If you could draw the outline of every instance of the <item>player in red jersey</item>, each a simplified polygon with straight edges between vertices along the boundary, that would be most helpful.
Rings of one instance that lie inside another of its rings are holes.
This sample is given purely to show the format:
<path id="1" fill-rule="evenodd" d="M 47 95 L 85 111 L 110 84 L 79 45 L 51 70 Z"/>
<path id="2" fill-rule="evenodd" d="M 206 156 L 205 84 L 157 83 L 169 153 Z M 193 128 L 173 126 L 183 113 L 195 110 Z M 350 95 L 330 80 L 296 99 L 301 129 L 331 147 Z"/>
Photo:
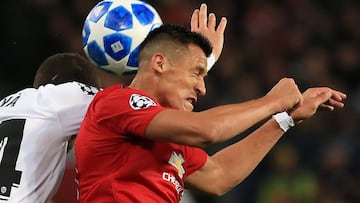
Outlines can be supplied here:
<path id="1" fill-rule="evenodd" d="M 174 25 L 163 25 L 150 33 L 141 45 L 139 56 L 139 66 L 137 74 L 129 86 L 116 85 L 106 89 L 96 95 L 90 105 L 80 129 L 75 144 L 75 152 L 79 185 L 79 201 L 88 203 L 95 202 L 170 203 L 180 201 L 185 188 L 200 190 L 211 194 L 222 195 L 245 179 L 287 130 L 295 124 L 313 116 L 319 107 L 332 110 L 336 107 L 343 107 L 344 94 L 326 87 L 309 89 L 301 94 L 294 80 L 289 78 L 282 79 L 263 97 L 242 103 L 223 105 L 199 112 L 193 112 L 193 106 L 200 96 L 204 96 L 206 92 L 204 79 L 207 74 L 207 58 L 212 51 L 210 43 L 202 35 Z M 210 143 L 217 143 L 230 139 L 264 119 L 268 119 L 262 126 L 240 141 L 221 150 L 209 157 L 202 148 Z"/>
<path id="2" fill-rule="evenodd" d="M 121 77 L 105 72 L 80 55 L 71 53 L 60 53 L 49 57 L 42 63 L 37 72 L 34 81 L 33 88 L 27 88 L 0 100 L 0 184 L 1 188 L 0 195 L 0 202 L 48 202 L 55 193 L 59 185 L 64 172 L 67 151 L 76 135 L 83 117 L 90 102 L 99 89 L 121 82 L 127 83 L 132 77 Z M 226 19 L 222 20 L 218 28 L 207 27 L 207 9 L 205 4 L 200 9 L 196 9 L 191 20 L 191 25 L 194 30 L 203 33 L 215 42 L 214 57 L 218 58 L 222 50 L 224 29 L 226 24 Z M 215 22 L 215 15 L 209 14 L 209 26 Z"/>

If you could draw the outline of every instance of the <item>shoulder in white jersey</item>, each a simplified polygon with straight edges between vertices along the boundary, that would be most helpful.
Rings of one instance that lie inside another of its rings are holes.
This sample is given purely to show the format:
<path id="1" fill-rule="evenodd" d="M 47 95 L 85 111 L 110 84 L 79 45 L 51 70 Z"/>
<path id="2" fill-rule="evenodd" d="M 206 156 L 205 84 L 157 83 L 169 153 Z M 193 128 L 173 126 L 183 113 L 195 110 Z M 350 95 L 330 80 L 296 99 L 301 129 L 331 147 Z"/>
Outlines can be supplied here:
<path id="1" fill-rule="evenodd" d="M 54 85 L 50 84 L 37 88 L 28 88 L 4 98 L 0 102 L 0 202 L 47 202 L 55 193 L 61 181 L 66 163 L 66 156 L 68 141 L 72 135 L 76 135 L 90 102 L 94 96 L 99 91 L 96 88 L 76 82 L 69 82 L 64 84 Z"/>

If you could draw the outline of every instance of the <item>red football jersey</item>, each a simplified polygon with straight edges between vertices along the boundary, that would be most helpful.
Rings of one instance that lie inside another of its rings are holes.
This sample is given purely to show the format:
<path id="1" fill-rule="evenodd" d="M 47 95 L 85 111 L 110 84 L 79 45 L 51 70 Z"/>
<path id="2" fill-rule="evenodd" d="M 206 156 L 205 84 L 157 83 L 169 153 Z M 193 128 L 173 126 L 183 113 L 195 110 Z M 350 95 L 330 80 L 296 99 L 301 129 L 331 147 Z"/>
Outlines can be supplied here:
<path id="1" fill-rule="evenodd" d="M 119 85 L 116 85 L 99 92 L 90 105 L 81 127 L 75 143 L 79 197 L 80 202 L 102 202 L 161 203 L 179 202 L 184 190 L 184 184 L 183 179 L 204 165 L 208 156 L 202 149 L 172 143 L 150 140 L 143 137 L 149 123 L 156 114 L 165 109 L 155 100 L 143 92 Z"/>

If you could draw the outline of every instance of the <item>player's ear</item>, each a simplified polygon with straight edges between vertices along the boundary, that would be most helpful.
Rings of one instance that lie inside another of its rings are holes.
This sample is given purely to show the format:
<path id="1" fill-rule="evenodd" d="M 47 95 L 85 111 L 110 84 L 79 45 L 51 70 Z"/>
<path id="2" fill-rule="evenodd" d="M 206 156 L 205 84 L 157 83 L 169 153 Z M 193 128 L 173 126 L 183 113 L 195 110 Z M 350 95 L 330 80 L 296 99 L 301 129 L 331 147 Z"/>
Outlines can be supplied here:
<path id="1" fill-rule="evenodd" d="M 164 55 L 160 53 L 155 53 L 157 54 L 154 54 L 151 60 L 153 70 L 159 73 L 162 73 L 164 71 L 165 57 Z"/>

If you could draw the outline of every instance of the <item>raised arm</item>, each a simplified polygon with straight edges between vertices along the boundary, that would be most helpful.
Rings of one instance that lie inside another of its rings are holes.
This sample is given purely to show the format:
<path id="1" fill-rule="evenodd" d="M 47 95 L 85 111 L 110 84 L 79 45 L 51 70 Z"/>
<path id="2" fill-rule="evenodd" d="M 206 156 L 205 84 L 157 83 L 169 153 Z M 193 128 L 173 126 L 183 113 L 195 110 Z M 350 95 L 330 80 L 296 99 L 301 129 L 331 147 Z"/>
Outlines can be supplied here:
<path id="1" fill-rule="evenodd" d="M 218 25 L 216 27 L 216 15 L 213 13 L 207 14 L 207 6 L 204 2 L 202 5 L 201 3 L 200 9 L 195 9 L 192 15 L 191 20 L 191 31 L 196 32 L 198 32 L 202 34 L 209 39 L 213 47 L 213 52 L 216 61 L 218 60 L 221 54 L 223 49 L 224 39 L 224 32 L 226 27 L 227 21 L 226 17 L 222 17 Z"/>
<path id="2" fill-rule="evenodd" d="M 185 180 L 188 187 L 192 187 L 205 192 L 217 195 L 221 195 L 234 187 L 243 181 L 255 168 L 265 156 L 278 141 L 284 133 L 279 127 L 278 123 L 273 119 L 269 119 L 266 123 L 245 138 L 234 144 L 227 147 L 208 158 L 206 164 L 199 170 L 192 174 Z M 335 108 L 342 108 L 344 105 L 342 101 L 346 98 L 346 95 L 338 91 L 333 90 L 329 88 L 312 88 L 303 93 L 304 99 L 303 104 L 298 106 L 290 112 L 295 121 L 301 121 L 310 118 L 316 113 L 319 108 L 325 107 L 325 109 L 332 110 Z"/>
<path id="3" fill-rule="evenodd" d="M 145 134 L 149 139 L 162 140 L 186 145 L 203 147 L 207 144 L 221 142 L 229 139 L 241 133 L 260 121 L 275 113 L 291 108 L 297 104 L 301 104 L 302 100 L 302 96 L 293 79 L 285 78 L 278 82 L 264 97 L 246 102 L 242 103 L 225 105 L 216 107 L 200 112 L 190 112 L 175 110 L 164 110 L 154 117 L 148 126 Z"/>

